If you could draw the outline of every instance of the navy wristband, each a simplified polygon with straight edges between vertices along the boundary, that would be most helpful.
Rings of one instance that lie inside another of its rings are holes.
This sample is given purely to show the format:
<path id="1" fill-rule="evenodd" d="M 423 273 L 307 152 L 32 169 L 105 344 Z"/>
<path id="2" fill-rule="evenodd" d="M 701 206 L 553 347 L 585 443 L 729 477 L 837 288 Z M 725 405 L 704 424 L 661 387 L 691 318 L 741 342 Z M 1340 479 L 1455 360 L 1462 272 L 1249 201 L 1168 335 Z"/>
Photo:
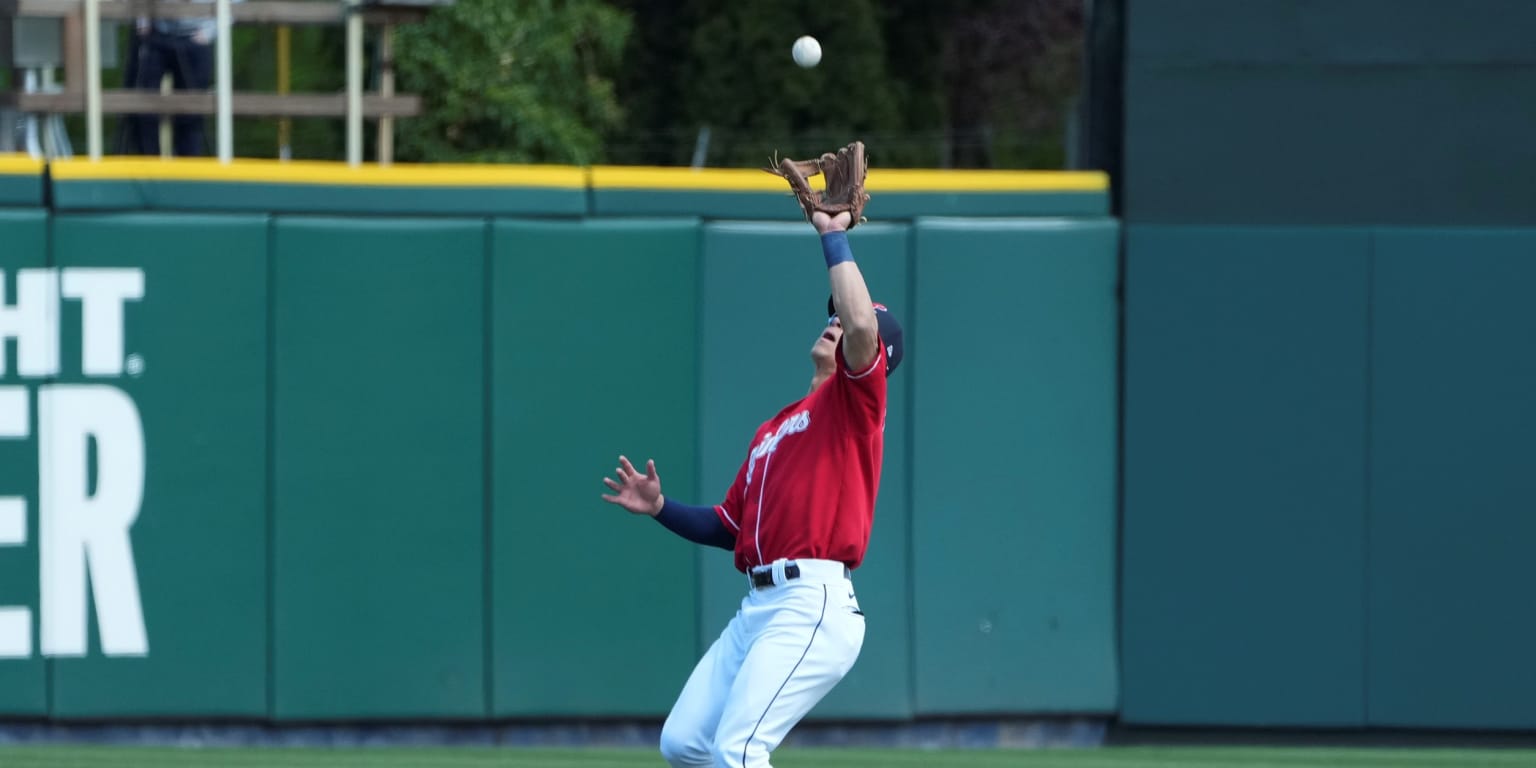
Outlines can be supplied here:
<path id="1" fill-rule="evenodd" d="M 822 234 L 821 239 L 826 264 L 829 269 L 840 263 L 853 261 L 853 257 L 845 231 L 833 231 Z"/>

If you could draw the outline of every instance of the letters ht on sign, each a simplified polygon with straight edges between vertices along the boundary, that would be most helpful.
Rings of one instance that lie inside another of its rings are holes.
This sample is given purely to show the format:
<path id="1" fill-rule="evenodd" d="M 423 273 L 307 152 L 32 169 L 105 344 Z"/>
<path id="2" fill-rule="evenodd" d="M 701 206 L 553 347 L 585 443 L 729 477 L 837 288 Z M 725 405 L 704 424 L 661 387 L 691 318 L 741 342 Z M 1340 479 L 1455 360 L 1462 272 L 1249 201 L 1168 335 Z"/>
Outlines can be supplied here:
<path id="1" fill-rule="evenodd" d="M 145 478 L 145 449 L 141 419 L 134 401 L 113 383 L 42 383 L 37 380 L 63 375 L 112 381 L 125 373 L 125 304 L 144 299 L 144 273 L 138 268 L 18 269 L 14 274 L 14 297 L 0 271 L 0 440 L 30 439 L 34 397 L 37 417 L 38 475 L 36 489 L 39 535 L 39 631 L 42 656 L 84 656 L 87 650 L 88 594 L 93 595 L 102 652 L 110 657 L 147 655 L 148 643 L 129 531 L 140 512 Z M 25 606 L 0 606 L 0 658 L 32 657 L 32 609 Z M 0 547 L 26 545 L 29 536 L 26 488 L 0 490 Z M 81 353 L 78 370 L 61 359 L 61 317 L 78 311 Z M 14 371 L 9 364 L 11 339 L 16 350 Z"/>

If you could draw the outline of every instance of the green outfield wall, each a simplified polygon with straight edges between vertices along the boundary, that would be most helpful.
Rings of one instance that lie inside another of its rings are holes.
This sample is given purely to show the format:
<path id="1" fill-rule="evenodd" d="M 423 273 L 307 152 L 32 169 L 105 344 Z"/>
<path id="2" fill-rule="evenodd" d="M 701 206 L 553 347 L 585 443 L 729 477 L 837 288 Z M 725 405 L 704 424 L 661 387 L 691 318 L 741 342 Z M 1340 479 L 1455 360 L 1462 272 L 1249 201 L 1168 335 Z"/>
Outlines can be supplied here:
<path id="1" fill-rule="evenodd" d="M 1536 226 L 1536 100 L 1527 97 L 1536 84 L 1536 50 L 1525 31 L 1536 25 L 1536 4 L 1520 0 L 1467 0 L 1457 3 L 1356 0 L 1310 3 L 1287 0 L 1122 0 L 1124 8 L 1124 164 L 1120 171 L 1122 215 L 1136 223 L 1334 226 L 1366 225 Z"/>
<path id="2" fill-rule="evenodd" d="M 725 552 L 704 552 L 598 498 L 619 454 L 656 461 L 668 494 L 707 505 L 721 498 L 758 423 L 804 393 L 828 289 L 815 234 L 769 174 L 601 168 L 348 168 L 344 165 L 129 161 L 0 164 L 0 333 L 6 336 L 0 385 L 0 717 L 70 720 L 221 719 L 310 722 L 661 716 L 746 590 Z M 872 172 L 870 217 L 850 238 L 875 295 L 905 321 L 909 358 L 892 382 L 885 470 L 869 558 L 854 577 L 871 627 L 859 663 L 814 718 L 900 720 L 931 715 L 1115 711 L 1116 225 L 1101 175 Z"/>
<path id="3" fill-rule="evenodd" d="M 1536 364 L 1529 352 L 1536 322 L 1525 288 L 1536 275 L 1536 232 L 1524 229 L 1289 228 L 1132 225 L 1127 234 L 1123 553 L 1121 586 L 1122 716 L 1132 723 L 1170 725 L 1531 729 L 1536 726 L 1536 668 L 1528 651 L 1536 641 L 1536 618 L 1522 607 L 1536 574 L 1530 544 L 1536 537 L 1536 453 L 1527 437 L 1536 426 Z"/>
<path id="4" fill-rule="evenodd" d="M 1527 290 L 1536 272 L 1536 108 L 1536 51 L 1522 35 L 1536 20 L 1536 4 L 1511 0 L 1461 2 L 1125 1 L 1124 164 L 1118 176 L 1124 241 L 1123 478 L 1119 632 L 1121 721 L 1138 726 L 1222 727 L 1536 729 L 1536 619 L 1527 594 L 1536 577 L 1536 449 L 1529 437 L 1536 424 L 1536 316 Z"/>
<path id="5" fill-rule="evenodd" d="M 0 372 L 0 717 L 73 721 L 228 718 L 288 722 L 660 717 L 745 590 L 726 553 L 700 550 L 597 499 L 618 455 L 655 459 L 668 492 L 707 505 L 723 496 L 755 425 L 804 391 L 827 288 L 813 233 L 768 174 L 608 168 L 361 168 L 131 161 L 34 165 L 0 164 L 0 251 L 4 372 Z M 1103 714 L 1137 726 L 1536 729 L 1536 621 L 1520 608 L 1536 572 L 1531 560 L 1536 370 L 1527 351 L 1536 328 L 1524 289 L 1536 276 L 1536 234 L 1522 227 L 1117 222 L 1090 175 L 921 175 L 870 175 L 875 201 L 852 241 L 874 294 L 905 320 L 910 358 L 892 380 L 886 466 L 869 557 L 855 578 L 871 629 L 859 663 L 813 718 L 893 721 L 944 716 Z M 1004 202 L 997 216 L 950 216 L 966 194 Z M 246 185 L 292 188 L 282 204 L 240 192 Z M 892 215 L 878 207 L 886 194 L 905 196 Z"/>

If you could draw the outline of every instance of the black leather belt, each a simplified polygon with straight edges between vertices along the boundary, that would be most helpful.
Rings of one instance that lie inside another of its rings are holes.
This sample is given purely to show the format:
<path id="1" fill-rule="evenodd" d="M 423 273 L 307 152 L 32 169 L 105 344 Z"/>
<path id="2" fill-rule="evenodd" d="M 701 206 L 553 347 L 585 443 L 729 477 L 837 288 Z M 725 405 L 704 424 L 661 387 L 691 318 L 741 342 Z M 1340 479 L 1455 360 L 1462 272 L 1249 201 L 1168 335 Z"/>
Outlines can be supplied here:
<path id="1" fill-rule="evenodd" d="M 754 588 L 760 589 L 774 586 L 774 577 L 772 568 L 765 568 L 761 570 L 750 570 L 750 579 Z M 797 579 L 802 573 L 797 563 L 787 562 L 784 569 L 784 576 L 786 581 Z M 851 570 L 845 565 L 842 570 L 845 578 L 851 578 Z"/>

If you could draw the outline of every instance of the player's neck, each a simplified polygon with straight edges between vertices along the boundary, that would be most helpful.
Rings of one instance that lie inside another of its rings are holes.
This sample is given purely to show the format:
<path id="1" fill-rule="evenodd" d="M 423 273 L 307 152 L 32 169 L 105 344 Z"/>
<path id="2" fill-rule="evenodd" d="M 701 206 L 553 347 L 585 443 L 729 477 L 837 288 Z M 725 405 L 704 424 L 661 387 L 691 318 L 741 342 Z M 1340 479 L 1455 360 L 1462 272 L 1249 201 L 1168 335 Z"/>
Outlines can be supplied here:
<path id="1" fill-rule="evenodd" d="M 808 394 L 814 391 L 831 376 L 831 371 L 823 372 L 818 370 L 814 375 L 807 393 Z"/>

